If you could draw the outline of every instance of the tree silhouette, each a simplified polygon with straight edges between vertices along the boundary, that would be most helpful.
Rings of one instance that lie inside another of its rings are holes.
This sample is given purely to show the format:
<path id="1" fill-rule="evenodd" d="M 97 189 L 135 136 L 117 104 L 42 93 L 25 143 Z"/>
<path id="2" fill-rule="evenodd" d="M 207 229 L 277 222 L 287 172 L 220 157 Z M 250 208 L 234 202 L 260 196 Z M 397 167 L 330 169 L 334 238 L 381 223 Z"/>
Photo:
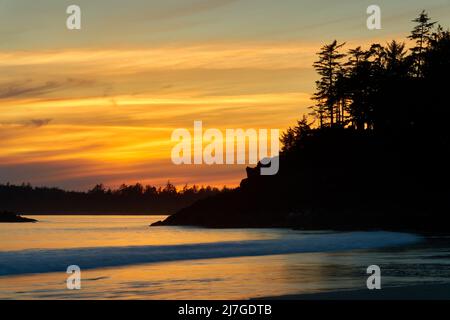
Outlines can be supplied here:
<path id="1" fill-rule="evenodd" d="M 410 38 L 416 40 L 415 47 L 409 52 L 402 41 L 391 41 L 385 45 L 373 44 L 367 49 L 359 47 L 349 50 L 347 56 L 339 52 L 343 45 L 336 41 L 321 48 L 314 66 L 320 76 L 314 97 L 317 103 L 313 108 L 320 121 L 318 127 L 312 127 L 305 117 L 294 126 L 288 129 L 282 137 L 283 148 L 280 154 L 280 172 L 275 176 L 260 176 L 259 167 L 247 169 L 247 176 L 237 190 L 197 202 L 193 205 L 178 212 L 159 225 L 195 225 L 214 227 L 293 227 L 298 229 L 335 230 L 385 229 L 407 231 L 450 231 L 450 185 L 450 113 L 448 93 L 448 78 L 450 74 L 450 32 L 435 26 L 423 11 L 416 20 L 417 24 Z"/>
<path id="2" fill-rule="evenodd" d="M 2 210 L 31 213 L 60 214 L 114 214 L 119 213 L 146 214 L 153 213 L 158 214 L 171 213 L 206 197 L 229 191 L 225 186 L 222 190 L 210 187 L 199 188 L 195 186 L 190 187 L 186 186 L 180 191 L 169 181 L 164 188 L 149 185 L 145 186 L 139 183 L 132 185 L 123 184 L 117 189 L 106 188 L 103 184 L 99 184 L 86 192 L 77 192 L 65 191 L 57 188 L 33 187 L 29 184 L 23 184 L 19 186 L 8 184 L 0 185 L 0 203 Z"/>
<path id="3" fill-rule="evenodd" d="M 369 60 L 371 56 L 371 51 L 362 51 L 361 47 L 356 47 L 358 48 L 349 50 L 348 61 L 345 65 L 347 69 L 345 82 L 346 80 L 347 95 L 351 101 L 349 106 L 353 127 L 359 130 L 363 130 L 371 125 L 370 115 L 372 107 L 370 97 L 374 88 L 372 78 L 372 66 Z"/>
<path id="4" fill-rule="evenodd" d="M 296 126 L 288 128 L 287 131 L 282 134 L 281 140 L 283 147 L 282 152 L 288 152 L 295 149 L 299 145 L 299 141 L 306 135 L 311 131 L 311 127 L 313 123 L 308 121 L 308 119 L 304 114 L 302 119 L 298 121 Z"/>
<path id="5" fill-rule="evenodd" d="M 418 78 L 422 76 L 422 68 L 424 57 L 424 53 L 427 47 L 432 39 L 432 30 L 436 22 L 429 22 L 431 20 L 426 12 L 422 11 L 418 17 L 412 21 L 417 24 L 412 31 L 410 36 L 408 38 L 416 42 L 416 45 L 411 49 L 414 68 L 415 74 Z"/>
<path id="6" fill-rule="evenodd" d="M 316 82 L 317 91 L 314 96 L 314 98 L 317 102 L 317 104 L 314 108 L 320 119 L 320 125 L 324 127 L 324 116 L 329 118 L 329 123 L 331 127 L 335 125 L 336 119 L 339 124 L 339 118 L 335 119 L 336 111 L 338 104 L 336 92 L 336 83 L 342 68 L 340 60 L 346 56 L 338 51 L 346 44 L 340 44 L 335 40 L 330 44 L 324 46 L 318 54 L 319 60 L 314 63 L 314 67 L 321 77 L 321 79 Z"/>
<path id="7" fill-rule="evenodd" d="M 406 53 L 405 48 L 405 43 L 399 43 L 394 40 L 388 44 L 385 51 L 386 53 L 385 58 L 386 56 L 386 64 L 387 72 L 394 75 L 400 75 L 404 74 L 404 70 L 406 66 L 404 62 L 405 57 Z"/>
<path id="8" fill-rule="evenodd" d="M 435 24 L 424 10 L 414 21 L 416 25 L 408 38 L 415 41 L 415 46 L 410 49 L 411 55 L 407 52 L 405 43 L 394 40 L 383 46 L 379 44 L 372 44 L 368 50 L 364 50 L 360 46 L 349 50 L 347 54 L 339 52 L 345 44 L 339 44 L 336 40 L 322 47 L 318 54 L 318 59 L 313 65 L 320 78 L 316 83 L 316 91 L 313 97 L 316 103 L 313 109 L 321 127 L 351 127 L 359 131 L 378 129 L 384 131 L 401 130 L 410 128 L 423 121 L 417 117 L 422 113 L 420 104 L 426 104 L 425 96 L 413 96 L 410 91 L 419 92 L 423 90 L 425 84 L 421 79 L 425 76 L 425 72 L 431 72 L 431 65 L 437 63 L 438 59 L 431 59 L 435 62 L 428 62 L 431 52 L 437 55 L 436 49 L 442 44 L 448 35 L 440 26 L 435 30 Z M 438 72 L 439 68 L 433 66 L 433 72 Z M 341 63 L 344 57 L 348 57 L 347 62 Z M 440 59 L 445 61 L 444 57 Z"/>

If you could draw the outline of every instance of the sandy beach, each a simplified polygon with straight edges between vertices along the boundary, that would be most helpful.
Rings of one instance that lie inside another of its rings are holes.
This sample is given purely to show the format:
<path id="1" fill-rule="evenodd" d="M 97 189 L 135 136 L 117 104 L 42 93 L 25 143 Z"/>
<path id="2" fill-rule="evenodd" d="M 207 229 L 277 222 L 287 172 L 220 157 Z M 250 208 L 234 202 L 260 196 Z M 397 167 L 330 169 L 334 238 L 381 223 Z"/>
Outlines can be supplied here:
<path id="1" fill-rule="evenodd" d="M 356 290 L 340 291 L 309 294 L 290 295 L 274 297 L 266 297 L 261 300 L 450 300 L 450 283 L 445 284 L 425 285 L 398 287 L 391 287 L 383 288 L 380 290 Z"/>

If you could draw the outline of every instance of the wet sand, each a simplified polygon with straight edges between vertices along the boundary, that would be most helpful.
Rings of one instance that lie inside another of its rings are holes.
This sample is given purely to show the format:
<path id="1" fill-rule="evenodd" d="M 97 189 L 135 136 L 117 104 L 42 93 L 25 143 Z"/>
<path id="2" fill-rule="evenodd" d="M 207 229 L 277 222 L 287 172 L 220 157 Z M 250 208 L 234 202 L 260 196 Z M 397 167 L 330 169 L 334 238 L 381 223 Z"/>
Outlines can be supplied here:
<path id="1" fill-rule="evenodd" d="M 274 297 L 267 297 L 262 300 L 450 300 L 450 283 L 445 284 L 425 285 L 398 287 L 387 287 L 380 290 L 356 290 L 340 291 L 309 294 L 290 295 Z"/>

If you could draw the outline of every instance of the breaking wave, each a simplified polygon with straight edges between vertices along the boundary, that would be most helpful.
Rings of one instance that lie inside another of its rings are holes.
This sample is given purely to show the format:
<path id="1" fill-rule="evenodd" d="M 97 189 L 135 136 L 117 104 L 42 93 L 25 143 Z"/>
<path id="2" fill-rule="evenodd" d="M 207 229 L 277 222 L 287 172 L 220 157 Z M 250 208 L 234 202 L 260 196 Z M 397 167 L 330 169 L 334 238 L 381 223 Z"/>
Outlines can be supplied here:
<path id="1" fill-rule="evenodd" d="M 349 232 L 345 233 L 299 234 L 298 237 L 292 237 L 269 240 L 256 240 L 233 242 L 222 242 L 199 244 L 156 246 L 106 247 L 70 249 L 59 249 L 31 250 L 0 252 L 0 276 L 36 273 L 65 272 L 69 265 L 78 265 L 82 270 L 109 267 L 115 267 L 131 265 L 186 260 L 209 259 L 254 256 L 262 256 L 286 254 L 342 251 L 362 249 L 371 249 L 411 244 L 423 240 L 420 236 L 405 233 L 383 232 Z"/>

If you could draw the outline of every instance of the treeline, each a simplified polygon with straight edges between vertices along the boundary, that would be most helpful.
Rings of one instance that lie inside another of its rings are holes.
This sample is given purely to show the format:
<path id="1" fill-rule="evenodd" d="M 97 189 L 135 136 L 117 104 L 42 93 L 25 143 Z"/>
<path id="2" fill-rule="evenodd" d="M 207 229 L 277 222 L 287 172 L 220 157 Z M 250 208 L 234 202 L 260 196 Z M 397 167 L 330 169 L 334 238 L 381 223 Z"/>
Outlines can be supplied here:
<path id="1" fill-rule="evenodd" d="M 450 32 L 431 19 L 426 12 L 422 12 L 416 19 L 412 20 L 415 25 L 405 42 L 393 40 L 385 45 L 373 44 L 366 50 L 359 47 L 344 51 L 344 45 L 336 41 L 323 47 L 318 53 L 318 60 L 313 64 L 319 76 L 312 109 L 315 123 L 306 116 L 283 135 L 282 165 L 285 170 L 278 178 L 276 185 L 282 186 L 285 209 L 291 212 L 290 223 L 300 227 L 325 228 L 386 228 L 397 229 L 450 230 L 450 186 L 450 105 L 449 92 L 450 62 Z M 248 189 L 255 189 L 256 179 L 247 179 Z M 405 43 L 409 39 L 409 48 Z"/>
<path id="2" fill-rule="evenodd" d="M 29 184 L 16 185 L 6 184 L 0 184 L 0 210 L 29 214 L 170 214 L 201 199 L 229 191 L 226 187 L 222 189 L 211 187 L 186 186 L 179 190 L 169 181 L 165 187 L 145 186 L 139 183 L 132 185 L 123 184 L 117 189 L 106 188 L 102 183 L 85 192 L 66 191 L 58 188 L 34 187 Z"/>
<path id="3" fill-rule="evenodd" d="M 382 229 L 436 231 L 450 232 L 450 103 L 449 92 L 450 62 L 450 33 L 431 20 L 425 11 L 414 20 L 415 25 L 409 38 L 412 44 L 409 50 L 404 42 L 392 41 L 385 45 L 373 44 L 367 50 L 359 47 L 344 52 L 344 45 L 336 41 L 322 47 L 314 66 L 318 73 L 317 89 L 314 98 L 315 104 L 312 108 L 313 122 L 310 116 L 305 116 L 282 136 L 283 149 L 280 155 L 280 170 L 277 176 L 260 176 L 260 167 L 247 169 L 247 177 L 237 190 L 200 201 L 168 218 L 162 225 L 201 225 L 211 227 L 289 227 L 313 229 Z"/>
<path id="4" fill-rule="evenodd" d="M 395 131 L 447 127 L 450 114 L 447 97 L 448 83 L 448 57 L 450 46 L 450 33 L 432 20 L 425 11 L 412 21 L 416 24 L 408 39 L 413 46 L 408 50 L 405 43 L 394 40 L 384 45 L 377 43 L 366 49 L 359 47 L 344 51 L 345 43 L 333 42 L 322 47 L 314 66 L 320 78 L 316 83 L 316 91 L 314 95 L 315 104 L 312 108 L 312 114 L 317 118 L 319 127 L 349 127 L 359 130 Z"/>

